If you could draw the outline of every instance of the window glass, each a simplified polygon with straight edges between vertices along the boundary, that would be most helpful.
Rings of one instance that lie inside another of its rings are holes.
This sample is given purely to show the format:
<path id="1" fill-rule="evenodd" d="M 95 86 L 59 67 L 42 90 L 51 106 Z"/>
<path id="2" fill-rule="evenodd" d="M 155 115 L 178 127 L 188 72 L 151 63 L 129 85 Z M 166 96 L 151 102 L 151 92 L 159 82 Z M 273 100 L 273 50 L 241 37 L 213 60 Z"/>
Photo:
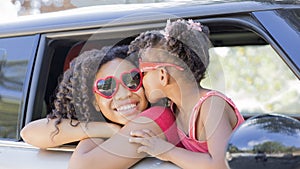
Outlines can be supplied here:
<path id="1" fill-rule="evenodd" d="M 289 68 L 272 48 L 269 44 L 262 46 L 252 46 L 230 47 L 217 47 L 210 50 L 211 60 L 207 76 L 202 85 L 220 90 L 229 96 L 234 101 L 241 112 L 245 115 L 251 115 L 259 113 L 273 113 L 286 114 L 300 116 L 300 106 L 299 102 L 300 98 L 300 82 L 295 75 L 291 72 Z"/>
<path id="2" fill-rule="evenodd" d="M 33 57 L 33 50 L 37 47 L 34 47 L 34 36 L 28 36 L 22 37 L 8 38 L 0 39 L 0 138 L 16 138 L 17 134 L 17 129 L 19 124 L 18 119 L 21 114 L 21 110 L 23 98 L 23 89 L 26 76 L 28 69 L 29 58 Z"/>
<path id="3" fill-rule="evenodd" d="M 278 10 L 278 12 L 284 19 L 285 20 L 290 23 L 290 24 L 293 28 L 299 32 L 300 32 L 300 9 L 287 9 L 285 10 Z"/>

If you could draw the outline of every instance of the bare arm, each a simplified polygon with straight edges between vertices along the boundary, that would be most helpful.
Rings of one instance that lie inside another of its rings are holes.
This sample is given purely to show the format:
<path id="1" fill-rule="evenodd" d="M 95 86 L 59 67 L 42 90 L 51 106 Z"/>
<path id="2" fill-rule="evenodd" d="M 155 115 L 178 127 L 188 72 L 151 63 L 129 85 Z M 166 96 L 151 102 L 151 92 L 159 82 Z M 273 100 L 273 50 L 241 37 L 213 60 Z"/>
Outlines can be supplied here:
<path id="1" fill-rule="evenodd" d="M 212 134 L 207 137 L 208 150 L 210 151 L 207 153 L 193 152 L 185 149 L 179 148 L 175 148 L 165 154 L 163 157 L 174 163 L 182 168 L 191 169 L 195 168 L 196 169 L 227 169 L 225 161 L 225 149 L 227 145 L 228 140 L 232 131 L 231 125 L 229 123 L 227 117 L 221 116 L 218 123 L 214 129 L 214 131 L 208 131 L 205 128 L 205 132 Z"/>
<path id="2" fill-rule="evenodd" d="M 151 130 L 157 135 L 164 139 L 166 138 L 162 133 L 162 131 L 156 123 L 149 119 L 145 117 L 140 117 L 131 122 L 130 122 L 123 127 L 118 133 L 114 135 L 103 143 L 96 145 L 96 142 L 91 144 L 91 141 L 81 142 L 77 147 L 70 160 L 69 169 L 80 169 L 87 168 L 91 169 L 96 168 L 110 168 L 119 169 L 128 168 L 147 155 L 144 153 L 137 153 L 138 145 L 133 143 L 129 143 L 130 132 L 133 130 L 137 130 L 146 128 Z"/>
<path id="3" fill-rule="evenodd" d="M 209 152 L 207 153 L 194 152 L 178 147 L 174 147 L 167 152 L 164 147 L 168 147 L 169 143 L 156 137 L 149 131 L 135 131 L 133 134 L 132 142 L 139 143 L 141 146 L 137 149 L 141 152 L 145 152 L 162 160 L 171 162 L 182 168 L 191 169 L 226 169 L 225 156 L 225 149 L 227 145 L 228 140 L 232 131 L 232 126 L 227 114 L 234 113 L 232 109 L 224 102 L 224 100 L 218 97 L 211 100 L 213 97 L 204 102 L 206 103 L 202 105 L 201 112 L 201 116 L 199 121 L 198 119 L 197 130 L 197 137 L 199 141 L 201 134 L 205 133 L 205 140 L 207 140 L 208 148 Z M 213 103 L 214 106 L 210 105 Z"/>
<path id="4" fill-rule="evenodd" d="M 54 123 L 55 123 L 55 119 L 49 120 L 45 118 L 33 121 L 26 125 L 21 131 L 21 136 L 25 142 L 37 147 L 42 148 L 56 147 L 57 146 L 68 143 L 82 140 L 89 137 L 93 137 L 108 138 L 118 131 L 120 127 L 114 124 L 103 122 L 89 122 L 85 127 L 85 122 L 75 127 L 70 125 L 70 119 L 63 119 L 61 123 L 57 126 L 59 129 L 59 133 L 55 135 L 54 134 L 56 130 Z M 76 121 L 73 120 L 73 124 L 76 124 Z"/>

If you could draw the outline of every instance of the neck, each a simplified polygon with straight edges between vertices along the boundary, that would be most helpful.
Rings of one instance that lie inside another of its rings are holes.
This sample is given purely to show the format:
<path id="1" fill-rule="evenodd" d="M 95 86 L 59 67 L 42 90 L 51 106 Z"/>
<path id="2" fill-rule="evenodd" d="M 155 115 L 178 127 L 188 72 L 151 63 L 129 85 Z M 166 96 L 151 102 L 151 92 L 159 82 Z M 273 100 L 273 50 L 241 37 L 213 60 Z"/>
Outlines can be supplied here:
<path id="1" fill-rule="evenodd" d="M 179 110 L 178 117 L 177 115 L 178 120 L 182 122 L 183 124 L 184 125 L 188 123 L 191 112 L 192 113 L 194 106 L 195 106 L 202 95 L 201 95 L 203 88 L 196 84 L 193 85 L 185 83 L 183 84 L 175 83 L 170 85 L 169 85 L 167 91 L 166 89 L 167 96 L 176 106 Z"/>

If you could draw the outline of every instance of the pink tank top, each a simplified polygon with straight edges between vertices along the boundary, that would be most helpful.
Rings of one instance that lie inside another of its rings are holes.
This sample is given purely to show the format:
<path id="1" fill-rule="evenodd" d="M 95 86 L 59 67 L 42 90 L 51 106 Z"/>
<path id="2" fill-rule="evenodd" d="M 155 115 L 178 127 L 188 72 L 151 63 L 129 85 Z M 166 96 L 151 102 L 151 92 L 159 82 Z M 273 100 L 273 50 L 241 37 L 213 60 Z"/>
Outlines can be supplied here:
<path id="1" fill-rule="evenodd" d="M 199 114 L 202 103 L 209 97 L 212 96 L 218 96 L 222 98 L 230 105 L 231 105 L 235 112 L 237 117 L 237 123 L 233 129 L 234 130 L 242 123 L 244 122 L 244 119 L 231 99 L 230 99 L 224 95 L 216 91 L 209 91 L 211 92 L 207 92 L 205 96 L 203 96 L 195 106 L 191 115 L 189 123 L 189 137 L 185 135 L 185 133 L 179 129 L 178 130 L 178 134 L 185 149 L 196 152 L 200 152 L 207 153 L 208 151 L 207 141 L 201 141 L 197 140 L 196 135 L 196 121 Z"/>

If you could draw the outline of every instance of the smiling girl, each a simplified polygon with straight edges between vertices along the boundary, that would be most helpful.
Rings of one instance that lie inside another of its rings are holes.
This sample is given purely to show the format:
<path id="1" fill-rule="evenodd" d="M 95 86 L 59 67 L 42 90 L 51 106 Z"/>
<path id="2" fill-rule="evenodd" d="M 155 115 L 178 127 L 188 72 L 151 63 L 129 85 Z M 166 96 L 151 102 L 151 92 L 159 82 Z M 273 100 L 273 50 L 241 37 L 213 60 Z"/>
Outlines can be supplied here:
<path id="1" fill-rule="evenodd" d="M 101 50 L 92 50 L 83 53 L 72 61 L 70 68 L 64 75 L 58 89 L 57 98 L 54 103 L 55 107 L 49 116 L 50 120 L 43 119 L 29 123 L 22 131 L 22 136 L 25 141 L 38 147 L 46 148 L 56 146 L 73 141 L 80 141 L 70 160 L 69 168 L 128 168 L 146 156 L 146 154 L 141 154 L 136 152 L 138 146 L 127 141 L 130 136 L 130 131 L 137 129 L 148 128 L 157 134 L 160 138 L 165 139 L 175 144 L 179 142 L 176 132 L 168 132 L 164 135 L 163 131 L 171 131 L 175 129 L 174 124 L 174 119 L 162 126 L 156 121 L 162 119 L 173 118 L 173 116 L 164 116 L 171 114 L 169 109 L 165 107 L 157 106 L 149 108 L 142 85 L 142 75 L 135 65 L 133 60 L 137 59 L 127 57 L 128 46 L 120 46 L 122 47 L 105 48 Z M 107 122 L 95 122 L 91 121 L 95 114 L 102 115 L 106 118 Z M 158 114 L 155 121 L 143 115 L 143 114 Z M 56 131 L 54 136 L 51 134 Z M 79 124 L 76 126 L 71 124 Z M 102 138 L 109 138 L 105 140 Z"/>

